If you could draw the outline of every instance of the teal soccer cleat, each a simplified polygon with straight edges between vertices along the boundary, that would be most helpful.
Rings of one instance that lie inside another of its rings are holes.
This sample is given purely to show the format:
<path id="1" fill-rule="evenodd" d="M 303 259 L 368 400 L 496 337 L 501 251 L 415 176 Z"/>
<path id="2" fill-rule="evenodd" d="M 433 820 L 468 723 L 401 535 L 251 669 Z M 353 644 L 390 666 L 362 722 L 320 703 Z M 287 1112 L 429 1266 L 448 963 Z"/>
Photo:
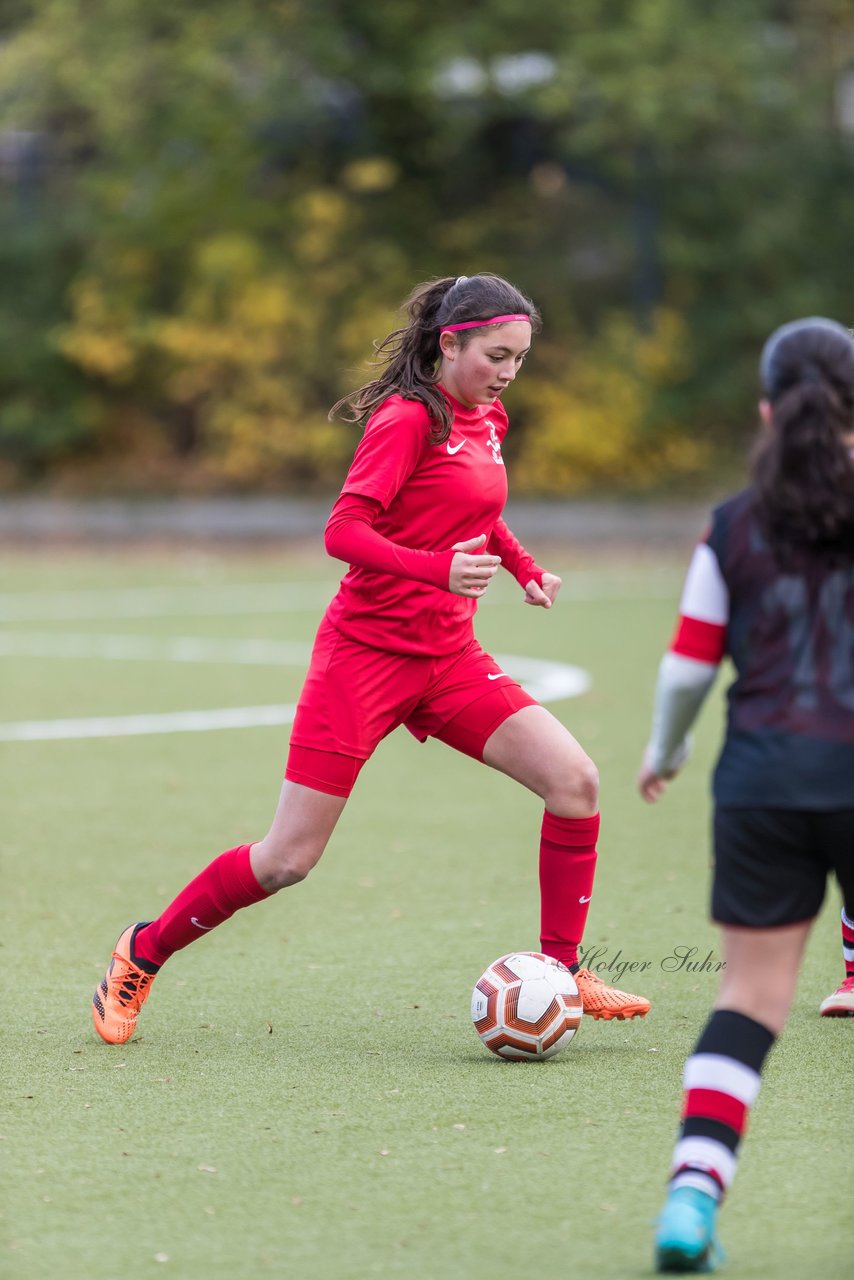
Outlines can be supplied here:
<path id="1" fill-rule="evenodd" d="M 718 1262 L 722 1260 L 722 1254 L 715 1238 L 715 1224 L 718 1206 L 714 1197 L 692 1187 L 679 1187 L 670 1192 L 656 1226 L 655 1243 L 655 1263 L 657 1273 L 707 1273 L 715 1271 Z"/>

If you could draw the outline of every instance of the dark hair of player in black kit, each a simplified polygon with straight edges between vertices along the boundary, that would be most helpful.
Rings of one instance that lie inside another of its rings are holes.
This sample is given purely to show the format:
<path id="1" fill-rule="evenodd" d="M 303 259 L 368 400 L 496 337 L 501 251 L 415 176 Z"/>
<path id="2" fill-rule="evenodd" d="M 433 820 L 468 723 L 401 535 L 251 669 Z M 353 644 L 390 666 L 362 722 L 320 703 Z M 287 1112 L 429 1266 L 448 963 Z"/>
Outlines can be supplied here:
<path id="1" fill-rule="evenodd" d="M 374 364 L 382 370 L 377 377 L 337 402 L 330 411 L 329 417 L 340 416 L 348 421 L 363 424 L 385 399 L 394 394 L 424 403 L 432 422 L 430 443 L 439 445 L 449 438 L 453 419 L 453 410 L 437 383 L 441 354 L 439 344 L 440 331 L 443 326 L 481 319 L 487 321 L 501 315 L 524 315 L 530 318 L 533 333 L 540 329 L 540 315 L 533 302 L 502 277 L 488 273 L 473 276 L 447 277 L 417 285 L 405 303 L 409 322 L 375 344 L 376 358 Z M 458 332 L 456 337 L 462 347 L 481 329 L 475 327 Z"/>
<path id="2" fill-rule="evenodd" d="M 797 551 L 819 551 L 854 556 L 854 461 L 852 439 L 854 432 L 854 340 L 848 330 L 833 321 L 818 316 L 791 322 L 774 331 L 765 344 L 760 363 L 760 376 L 764 392 L 771 406 L 772 423 L 761 434 L 753 455 L 753 476 L 757 514 L 770 546 L 779 560 Z"/>

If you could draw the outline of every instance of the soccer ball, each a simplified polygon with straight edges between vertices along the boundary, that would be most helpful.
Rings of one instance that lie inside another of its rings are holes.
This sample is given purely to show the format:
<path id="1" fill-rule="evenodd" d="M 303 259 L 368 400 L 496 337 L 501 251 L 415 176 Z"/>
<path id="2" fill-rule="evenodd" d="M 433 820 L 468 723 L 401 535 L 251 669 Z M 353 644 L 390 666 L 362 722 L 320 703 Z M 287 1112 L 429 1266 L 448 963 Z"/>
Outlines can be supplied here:
<path id="1" fill-rule="evenodd" d="M 504 1058 L 516 1060 L 544 1060 L 554 1056 L 569 1044 L 578 1029 L 583 1011 L 582 1000 L 572 974 L 564 965 L 552 958 L 536 952 L 515 952 L 500 957 L 489 966 L 475 985 L 472 996 L 471 1011 L 474 1027 L 488 1049 Z"/>

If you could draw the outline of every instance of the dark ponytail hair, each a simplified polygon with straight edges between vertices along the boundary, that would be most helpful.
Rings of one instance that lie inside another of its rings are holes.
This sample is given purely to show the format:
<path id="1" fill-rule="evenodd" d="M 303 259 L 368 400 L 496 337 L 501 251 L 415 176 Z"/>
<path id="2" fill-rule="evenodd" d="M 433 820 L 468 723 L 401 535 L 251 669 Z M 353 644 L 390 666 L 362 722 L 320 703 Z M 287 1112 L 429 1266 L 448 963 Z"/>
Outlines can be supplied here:
<path id="1" fill-rule="evenodd" d="M 424 403 L 432 422 L 431 443 L 440 444 L 449 438 L 453 416 L 451 408 L 436 381 L 441 354 L 438 342 L 442 326 L 481 319 L 487 321 L 501 315 L 528 315 L 535 333 L 540 327 L 540 316 L 534 304 L 510 283 L 496 275 L 484 273 L 472 277 L 446 277 L 418 285 L 404 304 L 409 318 L 405 327 L 393 331 L 383 341 L 375 343 L 376 365 L 382 370 L 379 376 L 337 402 L 330 411 L 329 417 L 340 416 L 347 421 L 363 424 L 385 399 L 394 394 Z M 456 334 L 463 347 L 478 329 L 473 327 Z"/>
<path id="2" fill-rule="evenodd" d="M 760 363 L 761 383 L 772 408 L 772 425 L 762 433 L 753 455 L 753 477 L 758 518 L 777 558 L 798 550 L 818 550 L 854 553 L 854 460 L 850 438 L 854 430 L 854 341 L 848 330 L 831 320 L 815 317 L 791 322 L 776 330 L 765 344 Z"/>

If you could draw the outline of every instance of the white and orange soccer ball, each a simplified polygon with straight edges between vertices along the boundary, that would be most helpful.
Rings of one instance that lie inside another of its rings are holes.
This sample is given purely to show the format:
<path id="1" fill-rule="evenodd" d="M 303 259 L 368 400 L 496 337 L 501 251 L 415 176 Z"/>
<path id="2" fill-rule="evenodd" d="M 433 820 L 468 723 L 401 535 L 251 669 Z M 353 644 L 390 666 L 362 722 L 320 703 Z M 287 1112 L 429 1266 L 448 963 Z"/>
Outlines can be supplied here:
<path id="1" fill-rule="evenodd" d="M 471 1011 L 474 1027 L 487 1048 L 502 1058 L 518 1060 L 543 1060 L 553 1057 L 568 1045 L 577 1031 L 583 1012 L 582 1000 L 572 974 L 564 965 L 550 957 L 537 952 L 514 952 L 500 957 L 489 966 L 475 985 L 472 996 Z"/>

